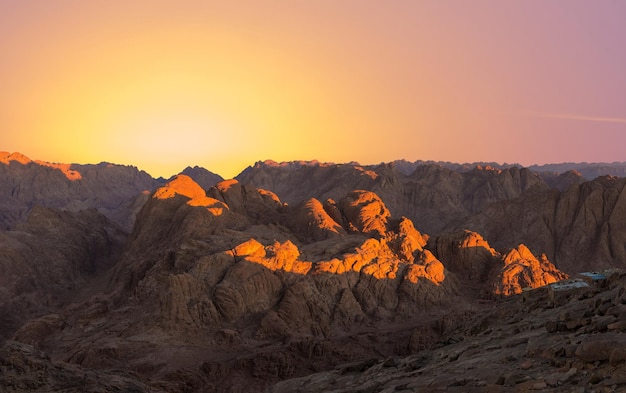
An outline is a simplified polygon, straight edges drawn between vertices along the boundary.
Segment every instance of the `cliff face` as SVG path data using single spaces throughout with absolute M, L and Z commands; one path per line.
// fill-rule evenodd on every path
M 523 241 L 537 252 L 546 254 L 551 261 L 560 269 L 571 273 L 613 267 L 626 267 L 626 245 L 623 240 L 626 236 L 626 180 L 609 177 L 601 177 L 592 181 L 572 186 L 561 192 L 557 190 L 527 193 L 517 198 L 497 203 L 465 221 L 464 226 L 482 234 L 498 247 L 511 247 Z

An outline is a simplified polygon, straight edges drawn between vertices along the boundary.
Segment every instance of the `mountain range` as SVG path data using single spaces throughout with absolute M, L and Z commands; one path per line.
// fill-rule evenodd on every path
M 380 391 L 388 375 L 413 381 L 416 389 L 435 376 L 437 391 L 466 391 L 478 381 L 474 391 L 515 391 L 541 385 L 545 391 L 570 391 L 574 383 L 626 387 L 625 364 L 619 353 L 591 359 L 585 352 L 589 333 L 620 346 L 624 342 L 624 270 L 626 266 L 626 180 L 617 176 L 626 166 L 615 164 L 572 164 L 527 168 L 511 165 L 478 164 L 474 165 L 399 161 L 370 166 L 313 162 L 257 162 L 229 181 L 200 167 L 189 167 L 170 179 L 155 179 L 137 168 L 106 163 L 94 165 L 58 164 L 32 160 L 18 153 L 0 153 L 0 344 L 0 391 L 125 391 L 150 392 L 305 391 L 340 389 L 327 381 L 341 381 L 343 391 Z M 474 361 L 481 362 L 514 356 L 480 380 L 445 379 L 449 369 L 440 362 L 470 362 L 457 353 L 471 351 L 470 341 L 488 346 L 488 339 L 501 344 Z M 562 301 L 555 300 L 554 288 L 581 272 L 606 271 L 601 285 L 592 283 Z M 557 341 L 564 353 L 543 354 L 536 340 L 557 340 L 555 332 L 570 332 L 567 344 L 561 335 Z M 516 337 L 518 345 L 502 340 L 497 331 Z M 363 383 L 368 374 L 375 382 L 370 389 Z M 522 304 L 528 315 L 515 314 Z M 584 371 L 593 363 L 597 374 Z

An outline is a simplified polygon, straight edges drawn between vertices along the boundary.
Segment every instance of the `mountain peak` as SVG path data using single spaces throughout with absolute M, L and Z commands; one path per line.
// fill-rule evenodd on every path
M 155 191 L 153 198 L 160 199 L 169 199 L 174 197 L 177 195 L 181 195 L 193 200 L 194 199 L 205 197 L 206 193 L 203 188 L 190 177 L 182 174 L 176 176 L 162 187 L 161 187 Z

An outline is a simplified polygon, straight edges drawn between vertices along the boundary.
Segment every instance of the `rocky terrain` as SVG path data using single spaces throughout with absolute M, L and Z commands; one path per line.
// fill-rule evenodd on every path
M 418 391 L 571 391 L 572 386 L 613 392 L 626 385 L 619 377 L 625 363 L 618 353 L 592 361 L 580 347 L 605 339 L 622 347 L 624 274 L 615 269 L 608 278 L 573 292 L 557 290 L 564 281 L 581 271 L 623 267 L 623 180 L 608 177 L 582 183 L 579 177 L 564 174 L 558 187 L 528 169 L 476 167 L 463 173 L 435 165 L 418 166 L 409 176 L 393 164 L 368 167 L 310 162 L 259 163 L 232 180 L 224 180 L 201 168 L 189 168 L 162 184 L 133 168 L 105 164 L 82 166 L 33 162 L 21 155 L 3 155 L 1 193 L 12 197 L 0 211 L 5 230 L 0 232 L 0 391 L 78 391 L 195 392 L 265 391 L 380 391 L 387 389 Z M 555 352 L 543 355 L 544 342 L 555 342 Z
M 457 315 L 459 321 L 451 326 L 439 341 L 430 343 L 428 348 L 403 357 L 389 357 L 382 359 L 367 359 L 337 366 L 332 370 L 278 383 L 270 391 L 276 393 L 293 392 L 509 392 L 626 392 L 626 271 L 607 271 L 607 276 L 592 284 L 569 289 L 555 285 L 526 292 L 523 296 L 516 296 L 495 302 L 479 303 L 471 314 Z

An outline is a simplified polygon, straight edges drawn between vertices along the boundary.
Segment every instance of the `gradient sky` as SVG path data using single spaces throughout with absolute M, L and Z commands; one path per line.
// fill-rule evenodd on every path
M 626 1 L 378 1 L 294 0 L 272 1 L 53 0 L 0 0 L 0 150 L 17 151 L 36 159 L 60 162 L 95 163 L 103 161 L 135 165 L 155 176 L 169 177 L 189 165 L 199 165 L 230 178 L 257 160 L 311 160 L 371 164 L 395 159 L 516 162 L 524 165 L 572 161 L 626 161 Z

